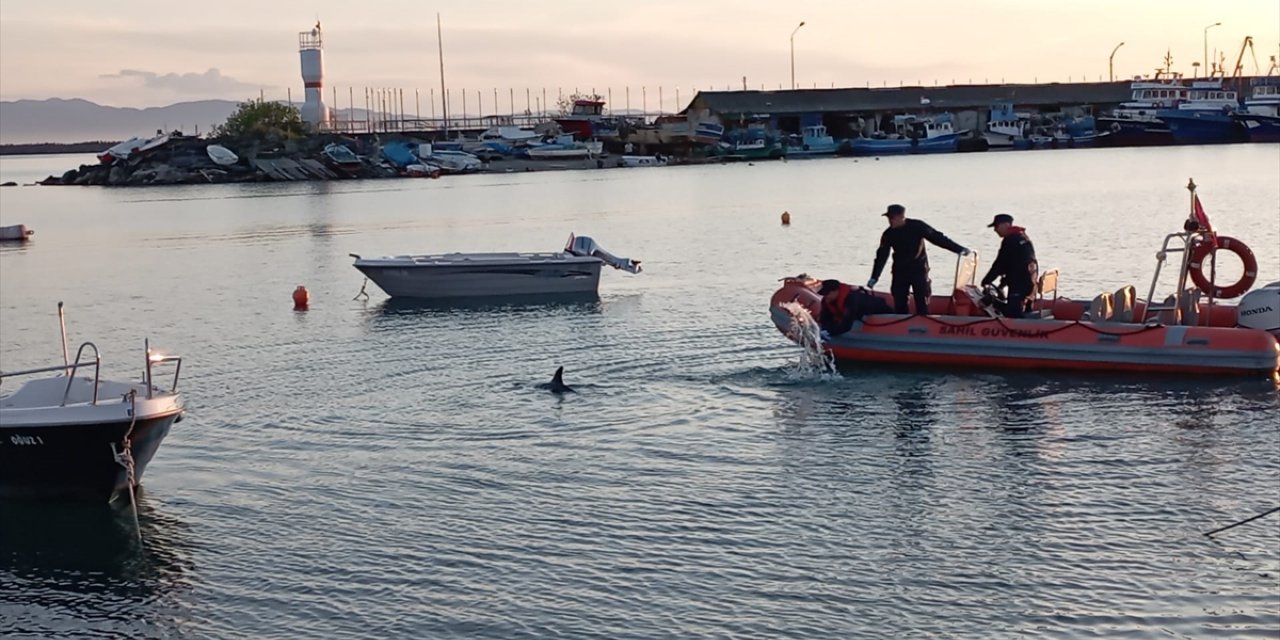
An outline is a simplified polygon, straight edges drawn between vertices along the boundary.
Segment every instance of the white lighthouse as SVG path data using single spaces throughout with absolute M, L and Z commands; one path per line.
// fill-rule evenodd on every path
M 304 83 L 305 102 L 301 110 L 301 115 L 304 121 L 314 126 L 320 126 L 329 122 L 330 115 L 323 99 L 323 78 L 324 72 L 322 40 L 320 23 L 318 20 L 313 29 L 299 33 L 299 48 L 301 64 L 301 72 Z

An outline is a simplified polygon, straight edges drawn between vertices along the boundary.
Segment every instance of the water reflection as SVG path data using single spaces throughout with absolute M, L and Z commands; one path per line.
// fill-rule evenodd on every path
M 140 491 L 137 530 L 130 511 L 97 504 L 75 503 L 38 503 L 8 500 L 0 502 L 0 584 L 10 585 L 0 591 L 0 608 L 27 612 L 26 619 L 53 626 L 42 630 L 44 636 L 99 627 L 130 637 L 154 634 L 157 624 L 164 625 L 174 617 L 177 597 L 188 590 L 193 575 L 191 530 L 184 521 L 154 508 Z M 28 627 L 5 627 L 22 621 L 0 619 L 0 637 L 13 630 L 35 631 Z M 56 626 L 71 624 L 68 630 Z
M 366 302 L 366 316 L 374 328 L 399 325 L 399 320 L 418 318 L 435 318 L 456 316 L 503 314 L 510 318 L 580 314 L 602 314 L 602 305 L 597 293 L 581 294 L 554 294 L 531 296 L 508 296 L 500 298 L 466 298 L 442 300 L 425 300 L 394 298 L 387 298 L 379 302 Z

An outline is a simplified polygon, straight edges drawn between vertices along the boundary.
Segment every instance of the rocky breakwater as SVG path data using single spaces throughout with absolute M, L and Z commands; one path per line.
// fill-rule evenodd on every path
M 334 135 L 320 135 L 288 140 L 246 140 L 206 139 L 176 134 L 158 134 L 149 140 L 132 139 L 100 152 L 98 164 L 86 164 L 40 181 L 42 185 L 132 186 L 341 179 L 395 177 L 398 173 L 380 162 L 369 160 L 361 141 Z

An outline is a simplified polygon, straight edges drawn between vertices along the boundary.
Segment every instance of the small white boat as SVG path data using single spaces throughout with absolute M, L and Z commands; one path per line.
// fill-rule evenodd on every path
M 596 295 L 601 269 L 604 264 L 635 274 L 641 271 L 639 261 L 616 257 L 600 248 L 592 238 L 571 235 L 563 251 L 551 253 L 459 253 L 424 255 L 407 255 L 365 259 L 356 254 L 350 254 L 355 260 L 353 265 L 391 297 L 431 300 L 446 300 L 466 298 L 565 295 Z
M 141 146 L 146 143 L 146 139 L 134 137 L 112 146 L 97 156 L 102 163 L 110 163 L 118 159 L 126 159 L 133 152 Z
M 25 225 L 20 224 L 0 227 L 0 241 L 11 242 L 24 242 L 30 239 L 30 236 L 34 235 L 34 231 L 27 228 Z
M 496 142 L 513 143 L 534 140 L 541 135 L 532 129 L 525 129 L 513 126 L 497 126 L 489 129 L 479 135 L 478 139 L 483 142 Z
M 618 167 L 637 167 L 664 166 L 668 164 L 668 157 L 658 154 L 641 156 L 639 155 L 623 155 L 619 157 Z
M 182 358 L 155 353 L 146 343 L 142 382 L 115 381 L 101 378 L 101 357 L 92 341 L 81 344 L 73 361 L 67 357 L 65 327 L 63 323 L 64 364 L 27 370 L 0 373 L 2 379 L 46 373 L 55 375 L 31 380 L 0 399 L 0 496 L 21 496 L 82 495 L 109 501 L 132 492 L 174 422 L 180 420 L 185 408 L 176 389 Z M 175 363 L 174 375 L 168 391 L 155 386 L 152 376 L 153 369 L 166 361 Z
M 214 163 L 223 166 L 228 166 L 237 163 L 239 159 L 235 153 L 223 146 L 215 144 L 211 144 L 206 149 L 207 154 Z

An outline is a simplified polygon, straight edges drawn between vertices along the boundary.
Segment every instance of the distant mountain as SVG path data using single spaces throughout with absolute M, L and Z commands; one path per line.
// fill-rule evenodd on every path
M 189 134 L 206 132 L 214 125 L 223 123 L 236 108 L 237 102 L 224 100 L 208 100 L 179 103 L 167 106 L 139 109 L 104 106 L 86 100 L 53 98 L 45 100 L 0 101 L 0 144 L 15 144 L 45 142 L 74 142 L 94 140 L 124 140 L 134 136 L 148 136 L 160 128 L 166 131 L 179 130 Z

